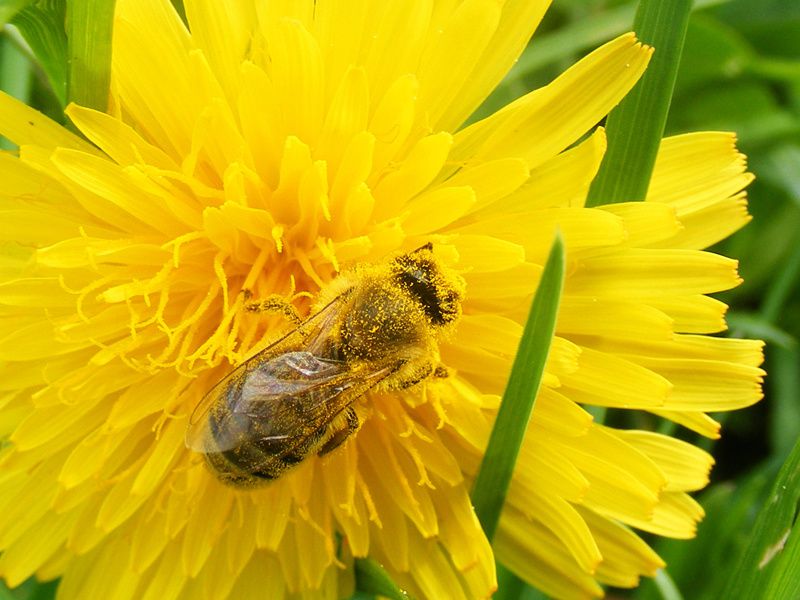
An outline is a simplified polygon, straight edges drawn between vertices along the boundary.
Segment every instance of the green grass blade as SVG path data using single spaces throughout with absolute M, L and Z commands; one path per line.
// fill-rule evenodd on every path
M 785 260 L 784 265 L 774 276 L 764 296 L 760 312 L 768 322 L 773 323 L 778 319 L 785 304 L 797 287 L 797 283 L 800 278 L 800 245 L 796 245 L 789 257 Z
M 0 600 L 54 600 L 57 590 L 58 584 L 58 580 L 54 580 L 46 582 L 40 582 L 32 577 L 13 589 L 9 589 L 1 579 L 0 582 Z
M 358 592 L 369 595 L 386 597 L 392 600 L 409 600 L 410 597 L 408 593 L 398 587 L 394 582 L 391 577 L 380 564 L 373 560 L 368 558 L 359 558 L 355 560 L 355 568 L 356 588 Z
M 763 340 L 771 345 L 787 349 L 791 349 L 797 346 L 797 340 L 789 333 L 774 325 L 759 314 L 754 314 L 742 311 L 736 313 L 730 314 L 727 318 L 730 329 L 734 337 L 749 337 Z
M 769 437 L 774 455 L 785 456 L 790 452 L 797 439 L 798 432 L 800 432 L 800 381 L 800 372 L 797 367 L 800 363 L 800 351 L 780 348 L 771 348 L 768 357 L 768 370 L 771 386 L 771 403 Z
M 0 89 L 14 97 L 26 103 L 30 102 L 30 94 L 32 85 L 32 73 L 30 59 L 21 49 L 17 41 L 13 40 L 9 34 L 0 35 Z M 14 150 L 17 146 L 4 137 L 0 136 L 0 150 Z
M 12 20 L 14 16 L 26 6 L 31 3 L 32 0 L 0 0 L 0 29 Z
M 9 35 L 1 35 L 0 40 L 0 89 L 26 103 L 30 102 L 30 96 L 32 80 L 31 64 L 27 56 Z
M 557 234 L 544 269 L 520 342 L 508 382 L 472 492 L 472 500 L 476 514 L 487 536 L 491 541 L 496 530 L 519 450 L 525 434 L 541 380 L 555 328 L 556 317 L 563 285 L 565 256 L 562 238 Z
M 103 111 L 107 110 L 111 72 L 111 48 L 115 0 L 71 0 L 68 5 L 66 26 L 69 43 L 69 78 L 67 88 L 67 101 Z
M 494 595 L 492 600 L 519 600 L 525 590 L 526 584 L 512 572 L 499 563 L 496 568 L 498 589 Z
M 185 8 L 183 0 L 171 0 L 171 4 L 176 11 L 180 17 L 184 24 L 189 24 L 186 16 Z
M 634 28 L 640 40 L 655 47 L 655 52 L 646 72 L 631 92 L 609 116 L 607 122 L 608 148 L 599 172 L 592 184 L 587 201 L 587 207 L 616 202 L 639 201 L 645 198 L 661 138 L 663 134 L 687 28 L 692 2 L 688 0 L 641 0 L 634 23 Z
M 800 534 L 796 518 L 791 532 L 787 532 L 788 538 L 781 550 L 781 558 L 779 566 L 774 572 L 764 593 L 764 597 L 776 600 L 795 600 L 800 597 Z
M 12 22 L 19 30 L 45 74 L 53 92 L 61 105 L 65 105 L 66 97 L 67 67 L 67 40 L 64 28 L 65 8 L 65 0 L 42 0 L 28 6 L 15 15 Z
M 655 584 L 663 600 L 683 600 L 683 597 L 669 573 L 664 569 L 659 569 L 656 573 L 655 580 Z
M 800 561 L 798 557 L 800 550 L 800 529 L 797 522 L 800 505 L 800 441 L 798 441 L 780 471 L 769 496 L 760 511 L 747 548 L 737 568 L 731 570 L 724 598 L 769 598 L 773 600 L 794 600 L 800 596 Z

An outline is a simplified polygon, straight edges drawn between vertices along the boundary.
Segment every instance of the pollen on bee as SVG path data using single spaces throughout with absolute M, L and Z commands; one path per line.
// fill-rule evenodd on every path
M 316 311 L 281 338 L 239 366 L 212 389 L 194 411 L 187 437 L 188 446 L 206 455 L 207 463 L 223 482 L 242 488 L 274 480 L 309 456 L 326 454 L 336 449 L 361 426 L 352 404 L 373 389 L 407 389 L 438 373 L 438 335 L 458 320 L 464 283 L 437 260 L 429 243 L 417 250 L 376 265 L 362 265 L 335 278 L 319 295 Z M 281 311 L 287 301 L 260 302 L 259 306 Z

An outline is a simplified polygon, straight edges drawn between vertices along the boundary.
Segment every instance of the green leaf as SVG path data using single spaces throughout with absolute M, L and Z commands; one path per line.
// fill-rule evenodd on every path
M 512 367 L 509 379 L 472 492 L 472 500 L 476 514 L 489 540 L 493 539 L 517 458 L 527 427 L 541 380 L 554 332 L 564 276 L 564 247 L 561 235 L 557 233 L 536 292 Z
M 616 202 L 638 201 L 645 198 L 668 113 L 686 32 L 692 1 L 688 0 L 641 0 L 633 27 L 642 42 L 652 45 L 655 51 L 647 70 L 635 87 L 607 119 L 608 148 L 599 172 L 590 189 L 586 205 L 593 206 Z
M 736 337 L 745 337 L 762 339 L 769 343 L 783 348 L 790 349 L 796 347 L 797 341 L 792 335 L 775 326 L 760 315 L 750 314 L 743 311 L 738 311 L 727 316 L 727 320 L 731 330 L 733 331 Z
M 66 4 L 65 0 L 39 0 L 28 6 L 14 17 L 13 24 L 17 27 L 41 66 L 59 103 L 63 106 L 66 100 L 67 65 L 67 41 L 64 23 Z
M 764 318 L 772 323 L 778 319 L 785 305 L 793 291 L 797 289 L 797 284 L 800 279 L 800 245 L 796 245 L 784 262 L 779 272 L 775 274 L 764 296 L 761 311 Z
M 386 597 L 392 600 L 409 600 L 410 597 L 408 593 L 398 587 L 394 582 L 391 577 L 381 565 L 372 559 L 366 558 L 359 558 L 355 560 L 355 568 L 356 588 L 358 592 Z
M 800 596 L 800 563 L 798 559 L 800 531 L 797 520 L 800 503 L 800 441 L 797 441 L 791 454 L 782 467 L 767 499 L 760 511 L 748 546 L 738 566 L 729 571 L 729 579 L 726 591 L 722 597 L 731 598 L 769 598 L 773 600 L 794 600 Z
M 0 0 L 0 29 L 10 22 L 17 13 L 31 3 L 32 0 Z
M 111 57 L 113 22 L 115 0 L 71 0 L 68 5 L 66 26 L 69 43 L 69 79 L 67 91 L 68 101 L 103 111 L 107 110 L 111 73 Z
M 796 517 L 791 532 L 787 531 L 788 540 L 783 548 L 775 550 L 781 551 L 781 559 L 779 567 L 774 571 L 763 597 L 777 600 L 795 600 L 800 597 L 800 532 L 798 532 L 798 524 Z
M 736 130 L 740 145 L 751 147 L 755 144 L 763 144 L 768 147 L 773 147 L 777 136 L 797 134 L 800 130 L 800 122 L 788 111 L 778 105 L 769 84 L 765 82 L 745 79 L 739 79 L 732 81 L 717 80 L 714 84 L 698 90 L 688 90 L 675 97 L 680 103 L 680 112 L 676 114 L 672 125 L 682 130 L 702 128 L 707 129 Z
M 800 363 L 800 353 L 795 349 L 791 351 L 781 348 L 770 348 L 767 358 L 768 362 L 767 369 L 771 386 L 770 436 L 771 445 L 775 454 L 781 456 L 787 455 L 800 437 L 800 401 L 800 372 L 797 367 Z
M 800 53 L 800 3 L 784 0 L 739 0 L 728 4 L 716 13 L 749 39 L 760 53 L 776 54 L 786 57 L 797 57 Z
M 4 582 L 0 581 L 0 600 L 15 600 L 14 596 L 13 596 L 11 591 L 7 588 Z
M 754 58 L 752 49 L 738 32 L 705 15 L 693 16 L 688 26 L 682 59 L 676 82 L 676 96 L 680 91 L 688 88 L 687 93 L 691 94 L 694 89 L 716 79 L 731 79 L 741 75 Z
M 9 590 L 3 581 L 0 579 L 0 600 L 53 600 L 55 597 L 59 581 L 56 580 L 45 582 L 41 582 L 32 577 L 13 589 Z
M 771 151 L 761 156 L 758 172 L 760 178 L 771 184 L 784 189 L 789 193 L 789 197 L 800 206 L 800 169 L 797 168 L 800 163 L 800 144 L 793 141 L 787 143 L 774 146 Z M 797 269 L 800 262 L 800 256 L 797 245 L 794 250 L 796 258 L 792 259 L 793 269 Z M 769 291 L 766 298 L 769 298 Z

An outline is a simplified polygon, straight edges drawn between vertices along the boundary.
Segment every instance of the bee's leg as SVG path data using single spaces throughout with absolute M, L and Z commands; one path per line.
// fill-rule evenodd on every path
M 428 362 L 425 362 L 415 366 L 410 372 L 404 373 L 403 379 L 398 382 L 397 387 L 400 389 L 404 389 L 409 388 L 419 383 L 436 372 L 432 363 Z
M 444 365 L 440 364 L 436 366 L 433 372 L 433 377 L 440 378 L 444 379 L 450 377 L 450 373 L 448 369 Z
M 318 452 L 318 456 L 323 456 L 338 448 L 349 437 L 359 429 L 360 423 L 355 409 L 351 406 L 346 409 L 345 414 L 346 423 L 344 427 L 334 432 L 332 436 L 321 447 Z
M 251 312 L 277 312 L 282 314 L 286 319 L 295 324 L 302 324 L 302 319 L 294 306 L 283 297 L 277 294 L 273 294 L 259 301 L 247 303 L 244 308 Z

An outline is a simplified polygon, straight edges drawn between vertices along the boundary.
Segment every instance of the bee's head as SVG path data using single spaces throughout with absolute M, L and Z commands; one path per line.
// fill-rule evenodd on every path
M 432 244 L 428 243 L 414 251 L 397 257 L 394 261 L 394 276 L 399 285 L 417 299 L 432 324 L 436 326 L 445 326 L 457 320 L 461 313 L 462 292 L 454 277 L 445 272 L 444 268 L 434 255 L 432 249 Z

